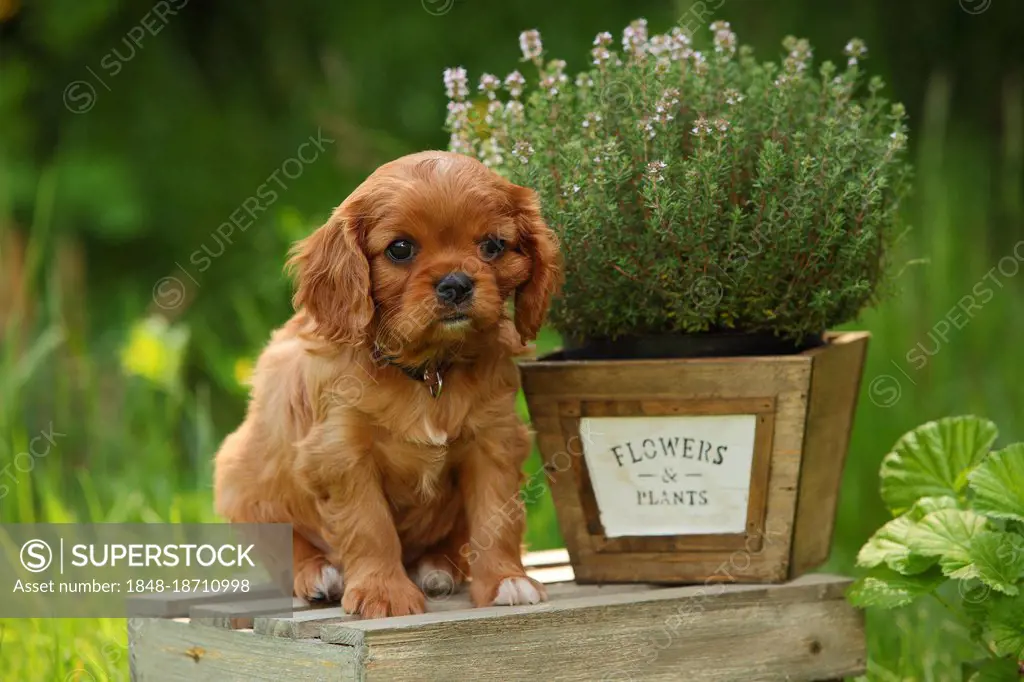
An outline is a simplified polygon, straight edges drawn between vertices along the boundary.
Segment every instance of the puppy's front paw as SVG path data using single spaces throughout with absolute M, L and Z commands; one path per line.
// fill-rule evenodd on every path
M 424 613 L 425 607 L 424 594 L 409 579 L 403 571 L 401 576 L 389 577 L 372 576 L 357 580 L 351 580 L 346 586 L 342 600 L 342 608 L 349 613 L 357 613 L 365 618 L 378 618 L 390 616 L 399 616 Z
M 309 602 L 326 601 L 338 601 L 342 596 L 344 589 L 343 577 L 338 569 L 322 558 L 318 558 L 307 561 L 299 567 L 294 578 L 294 589 L 295 595 Z
M 473 601 L 478 606 L 492 605 L 497 606 L 508 606 L 539 603 L 547 600 L 546 590 L 542 584 L 526 576 L 512 576 L 501 579 L 490 585 L 483 581 L 478 583 L 474 580 L 472 591 Z
M 538 582 L 530 578 L 524 577 L 512 577 L 503 579 L 499 584 L 496 596 L 492 601 L 491 605 L 505 605 L 534 604 L 547 600 L 547 594 L 545 588 Z

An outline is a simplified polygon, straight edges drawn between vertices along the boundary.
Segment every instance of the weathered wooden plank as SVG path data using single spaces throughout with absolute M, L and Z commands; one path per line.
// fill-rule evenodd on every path
M 793 534 L 791 571 L 796 574 L 818 566 L 828 558 L 830 550 L 841 479 L 850 438 L 869 337 L 867 331 L 838 334 L 829 344 L 809 353 L 813 360 L 808 409 L 807 429 L 804 440 L 804 453 L 797 498 L 796 521 Z
M 278 596 L 270 599 L 256 599 L 241 601 L 197 605 L 190 610 L 192 624 L 230 629 L 252 628 L 255 616 L 272 615 L 284 616 L 314 608 L 314 606 L 299 598 L 292 598 L 290 603 Z
M 535 551 L 524 554 L 522 558 L 524 567 L 528 568 L 558 566 L 569 564 L 569 553 L 563 548 L 556 549 Z
M 295 614 L 289 617 L 258 617 L 254 619 L 253 631 L 259 634 L 296 639 L 319 637 L 322 626 L 355 621 L 359 618 L 346 613 L 339 607 L 312 610 Z M 558 583 L 547 586 L 550 603 L 601 595 L 649 592 L 651 586 L 635 584 L 609 585 L 605 586 L 587 585 L 578 585 L 574 583 Z M 447 599 L 428 599 L 426 604 L 428 612 L 450 614 L 454 612 L 474 609 L 471 603 L 467 592 L 463 590 Z
M 733 608 L 738 604 L 775 602 L 786 603 L 841 599 L 851 579 L 825 574 L 810 574 L 786 584 L 739 584 L 691 585 L 680 587 L 661 587 L 643 584 L 638 591 L 619 591 L 624 585 L 611 584 L 606 586 L 579 585 L 575 587 L 581 594 L 578 598 L 572 594 L 563 599 L 530 605 L 484 607 L 450 612 L 431 612 L 417 615 L 379 619 L 359 620 L 324 627 L 320 636 L 327 642 L 352 645 L 365 643 L 366 633 L 392 631 L 418 632 L 423 627 L 449 623 L 506 619 L 513 616 L 582 610 L 598 607 L 629 606 L 640 608 L 648 602 L 683 601 L 694 604 L 701 603 L 700 611 Z M 587 587 L 602 590 L 596 594 L 585 592 Z
M 813 680 L 862 673 L 865 659 L 862 614 L 845 602 L 842 595 L 849 580 L 828 576 L 806 576 L 789 584 L 664 588 L 645 592 L 591 596 L 528 606 L 483 608 L 466 611 L 324 625 L 321 631 L 322 640 L 351 646 L 366 653 L 365 680 L 550 679 L 554 669 L 560 680 L 624 679 L 709 681 L 758 680 Z
M 278 617 L 272 616 L 255 618 L 253 628 L 255 634 L 292 639 L 304 639 L 319 638 L 321 626 L 341 623 L 358 617 L 347 613 L 340 607 L 331 607 L 314 611 L 297 613 L 289 617 Z
M 305 681 L 316 682 L 360 680 L 361 652 L 355 648 L 325 644 L 317 640 L 287 640 L 231 630 L 196 625 L 192 626 L 171 620 L 153 619 L 133 619 L 129 625 L 129 640 L 132 680 L 136 682 L 202 682 Z
M 804 355 L 719 358 L 697 358 L 674 360 L 644 360 L 600 361 L 600 371 L 594 372 L 594 362 L 561 360 L 554 362 L 523 362 L 521 374 L 528 401 L 532 401 L 534 396 L 563 396 L 567 400 L 629 400 L 636 397 L 646 400 L 668 399 L 745 398 L 763 398 L 766 394 L 762 388 L 767 385 L 775 386 L 780 391 L 800 390 L 806 386 L 806 376 L 810 370 L 811 360 Z
M 320 624 L 342 622 L 354 618 L 337 606 L 331 606 L 338 602 L 311 605 L 300 599 L 293 599 L 292 614 L 262 616 L 245 603 L 223 606 L 217 605 L 195 610 L 191 613 L 197 624 L 233 629 L 253 628 L 257 633 L 289 638 L 318 637 Z M 566 583 L 571 589 L 579 589 L 572 581 L 574 576 L 571 566 L 566 565 L 568 554 L 563 548 L 529 553 L 523 556 L 523 562 L 529 576 L 545 584 Z M 428 598 L 426 607 L 432 611 L 450 611 L 473 608 L 467 592 L 463 589 L 453 595 Z M 563 585 L 551 588 L 558 595 Z M 270 611 L 276 610 L 275 605 L 269 604 Z
M 554 566 L 535 568 L 527 568 L 527 574 L 534 579 L 546 584 L 555 583 L 569 582 L 573 581 L 575 577 L 572 566 L 567 565 L 561 566 Z
M 765 398 L 723 399 L 704 399 L 641 401 L 641 413 L 648 416 L 670 416 L 681 415 L 685 416 L 770 413 L 774 411 L 774 399 L 770 397 Z
M 333 606 L 326 606 L 310 609 L 289 615 L 277 615 L 257 616 L 251 619 L 251 625 L 242 627 L 252 627 L 255 633 L 280 637 L 289 637 L 295 639 L 319 637 L 320 627 L 325 624 L 332 624 L 356 620 L 360 617 L 345 613 L 335 601 Z M 463 589 L 453 595 L 427 598 L 426 605 L 428 611 L 435 613 L 445 613 L 473 609 L 467 590 Z M 211 625 L 225 627 L 222 622 L 215 620 Z
M 528 606 L 441 610 L 419 616 L 324 623 L 324 618 L 346 618 L 337 608 L 295 614 L 291 620 L 306 623 L 287 632 L 268 629 L 286 619 L 257 617 L 257 631 L 220 629 L 168 620 L 133 619 L 129 627 L 133 680 L 354 680 L 551 679 L 555 669 L 560 680 L 592 680 L 601 679 L 714 681 L 737 680 L 819 680 L 864 672 L 863 616 L 842 599 L 850 580 L 826 575 L 809 575 L 783 585 L 719 585 L 664 588 L 641 585 L 550 585 L 550 603 Z M 315 622 L 325 642 L 304 637 Z M 442 606 L 457 606 L 461 593 Z

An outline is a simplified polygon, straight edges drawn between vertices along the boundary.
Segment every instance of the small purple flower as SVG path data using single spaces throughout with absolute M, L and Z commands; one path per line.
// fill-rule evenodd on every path
M 505 77 L 504 84 L 506 89 L 513 99 L 518 99 L 522 94 L 525 83 L 525 79 L 520 72 L 514 71 Z
M 864 41 L 858 38 L 852 38 L 847 44 L 844 49 L 844 54 L 848 55 L 848 66 L 856 66 L 860 59 L 866 58 L 868 50 Z
M 676 88 L 668 88 L 662 92 L 662 93 L 657 106 L 668 108 L 679 104 L 680 100 L 680 91 Z
M 667 168 L 667 164 L 664 161 L 656 160 L 647 164 L 646 169 L 646 175 L 652 182 L 656 183 L 664 180 L 663 171 Z
M 503 113 L 504 107 L 503 103 L 499 100 L 493 99 L 488 102 L 486 113 L 484 119 L 487 124 L 493 126 L 499 116 Z
M 511 151 L 512 156 L 518 160 L 523 164 L 528 164 L 534 153 L 534 149 L 530 143 L 526 141 L 517 141 Z
M 521 122 L 524 118 L 524 105 L 517 100 L 513 100 L 506 103 L 505 108 L 505 118 L 510 121 Z
M 500 166 L 504 163 L 503 151 L 497 139 L 492 136 L 480 144 L 479 157 L 484 166 L 495 167 Z
M 623 49 L 626 53 L 630 54 L 637 58 L 641 58 L 645 51 L 648 38 L 647 19 L 640 18 L 631 22 L 623 31 L 622 43 Z
M 736 51 L 737 35 L 731 31 L 729 23 L 724 21 L 716 21 L 711 26 L 711 30 L 714 31 L 714 45 L 716 53 L 723 54 L 731 57 Z
M 553 74 L 551 74 L 542 78 L 540 82 L 540 88 L 552 97 L 557 96 L 560 92 L 559 86 L 561 82 L 558 76 Z M 561 77 L 563 80 L 567 78 L 563 75 Z
M 707 72 L 707 62 L 702 52 L 698 51 L 691 51 L 689 55 L 691 59 L 694 71 L 700 74 Z
M 653 120 L 649 117 L 645 116 L 638 120 L 638 125 L 646 134 L 649 139 L 654 139 L 656 136 L 656 131 Z
M 492 74 L 485 73 L 480 78 L 478 90 L 487 94 L 488 99 L 495 99 L 497 90 L 501 87 L 501 80 Z
M 657 57 L 669 51 L 670 45 L 670 37 L 661 33 L 650 38 L 648 42 L 647 49 L 650 54 Z
M 540 87 L 551 96 L 557 96 L 560 92 L 560 87 L 568 82 L 568 78 L 563 72 L 566 66 L 566 62 L 559 59 L 550 61 L 547 67 L 547 72 L 543 77 L 540 83 Z
M 661 95 L 655 106 L 655 121 L 662 125 L 666 125 L 674 119 L 674 113 L 680 101 L 680 91 L 676 88 L 667 88 Z
M 534 29 L 521 32 L 519 42 L 524 61 L 538 61 L 543 52 L 543 47 L 540 32 Z
M 742 101 L 743 101 L 744 97 L 741 93 L 734 89 L 729 88 L 724 91 L 726 104 L 733 105 L 737 104 Z
M 695 120 L 693 129 L 692 130 L 692 134 L 703 137 L 712 133 L 713 129 L 711 125 L 703 115 Z
M 450 151 L 457 153 L 473 156 L 474 154 L 474 147 L 472 141 L 463 134 L 457 132 L 453 132 L 450 138 L 449 147 Z
M 803 74 L 813 56 L 813 52 L 807 39 L 798 39 L 792 36 L 788 36 L 783 42 L 783 45 L 788 52 L 788 55 L 783 62 L 784 69 L 788 74 L 795 75 Z
M 453 101 L 449 101 L 447 106 L 448 112 L 446 123 L 449 128 L 454 131 L 458 131 L 467 127 L 469 122 L 468 116 L 471 106 L 468 102 Z
M 595 66 L 602 67 L 609 62 L 612 61 L 613 53 L 603 46 L 599 46 L 591 49 L 592 62 Z
M 690 37 L 678 27 L 674 27 L 669 34 L 669 42 L 668 46 L 669 52 L 670 61 L 678 61 L 689 58 L 692 54 Z
M 448 98 L 453 100 L 460 101 L 466 98 L 469 93 L 467 74 L 466 70 L 462 67 L 448 68 L 444 72 L 444 82 Z

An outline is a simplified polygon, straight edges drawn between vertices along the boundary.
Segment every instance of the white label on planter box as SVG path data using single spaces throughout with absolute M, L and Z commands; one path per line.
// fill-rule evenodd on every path
M 746 524 L 756 422 L 756 415 L 725 415 L 721 416 L 585 417 L 580 420 L 581 438 L 588 470 L 606 537 L 741 533 L 746 530 Z

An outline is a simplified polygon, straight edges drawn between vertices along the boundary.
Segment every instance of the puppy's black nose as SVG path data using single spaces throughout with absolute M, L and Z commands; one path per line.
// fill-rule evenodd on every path
M 470 276 L 463 272 L 454 272 L 446 275 L 437 283 L 435 288 L 438 299 L 445 304 L 455 306 L 463 303 L 472 297 L 474 285 Z

